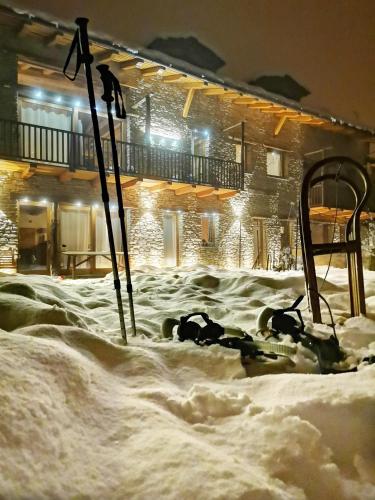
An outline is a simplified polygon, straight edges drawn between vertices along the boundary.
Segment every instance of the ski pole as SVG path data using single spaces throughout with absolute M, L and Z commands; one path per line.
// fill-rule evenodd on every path
M 115 107 L 116 117 L 122 119 L 126 119 L 126 114 L 120 85 L 118 80 L 113 73 L 109 70 L 109 66 L 104 64 L 96 67 L 100 74 L 104 90 L 102 97 L 107 106 L 107 115 L 110 135 L 115 181 L 118 203 L 118 214 L 120 222 L 123 252 L 127 285 L 131 323 L 132 325 L 133 335 L 136 335 L 136 327 L 134 311 L 133 295 L 133 291 L 131 279 L 127 239 L 125 223 L 125 216 L 120 175 L 120 171 L 112 110 L 112 102 L 115 101 Z
M 105 168 L 96 108 L 95 96 L 91 68 L 93 57 L 90 51 L 87 29 L 88 19 L 84 18 L 77 18 L 75 21 L 78 27 L 74 37 L 64 66 L 63 73 L 71 80 L 75 79 L 82 63 L 85 67 L 86 81 L 94 135 L 95 146 L 101 187 L 101 192 L 106 221 L 114 281 L 114 286 L 116 293 L 121 333 L 125 344 L 127 344 L 127 339 L 121 293 L 121 286 L 119 277 L 114 239 L 110 212 L 109 203 L 109 195 L 107 185 Z M 75 50 L 77 51 L 75 74 L 71 78 L 67 73 L 67 69 L 69 65 L 72 55 Z

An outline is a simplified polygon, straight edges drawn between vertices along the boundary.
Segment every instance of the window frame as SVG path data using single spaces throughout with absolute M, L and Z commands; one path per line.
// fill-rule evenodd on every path
M 200 247 L 203 248 L 217 248 L 218 242 L 218 241 L 217 218 L 216 220 L 217 215 L 212 213 L 201 213 L 200 238 Z M 213 232 L 213 241 L 209 241 L 208 240 L 206 244 L 203 244 L 204 239 L 203 238 L 203 219 L 205 219 L 205 217 L 208 221 L 208 235 L 210 235 L 210 224 L 212 225 L 211 228 Z
M 285 150 L 277 148 L 277 147 L 270 146 L 266 146 L 266 173 L 268 177 L 280 179 L 286 179 L 287 177 L 287 162 L 288 154 Z M 280 155 L 280 171 L 281 171 L 280 175 L 270 174 L 268 171 L 268 153 L 272 153 L 275 152 Z

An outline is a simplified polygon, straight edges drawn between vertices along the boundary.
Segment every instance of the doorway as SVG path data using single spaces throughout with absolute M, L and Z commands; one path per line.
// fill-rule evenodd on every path
M 253 219 L 254 237 L 253 268 L 267 268 L 267 243 L 266 226 L 263 219 Z
M 19 249 L 18 270 L 24 272 L 31 272 L 35 271 L 42 272 L 48 270 L 50 257 L 49 252 L 50 218 L 49 207 L 46 203 L 38 202 L 30 202 L 26 203 L 20 203 L 19 208 Z
M 178 265 L 178 241 L 177 218 L 177 214 L 173 212 L 165 212 L 164 215 L 163 228 L 164 226 L 164 259 L 166 266 L 170 267 L 174 267 Z
M 87 257 L 84 252 L 90 251 L 92 250 L 91 243 L 91 209 L 87 206 L 82 206 L 78 207 L 73 205 L 64 204 L 59 206 L 60 232 L 60 251 L 64 252 L 68 251 L 81 252 L 79 259 L 84 261 Z M 61 268 L 66 270 L 70 261 L 69 257 L 61 253 Z M 78 267 L 81 269 L 87 269 L 91 267 L 92 262 L 86 261 Z

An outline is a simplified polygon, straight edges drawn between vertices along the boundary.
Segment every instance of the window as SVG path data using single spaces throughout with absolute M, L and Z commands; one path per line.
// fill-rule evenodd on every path
M 212 247 L 216 245 L 216 216 L 213 214 L 203 214 L 201 218 L 201 247 Z
M 251 145 L 247 143 L 245 143 L 244 150 L 245 148 L 244 154 L 245 152 L 244 172 L 246 173 L 251 172 Z M 237 144 L 235 145 L 236 149 L 236 161 L 237 163 L 241 163 L 241 144 Z
M 286 156 L 284 152 L 280 150 L 275 149 L 267 148 L 267 175 L 272 176 L 280 177 L 284 177 L 286 173 Z

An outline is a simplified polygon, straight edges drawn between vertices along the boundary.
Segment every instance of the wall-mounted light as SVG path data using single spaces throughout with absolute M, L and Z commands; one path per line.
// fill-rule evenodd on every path
M 44 198 L 40 200 L 42 201 L 40 202 L 43 204 L 45 204 L 49 201 L 45 198 Z
M 62 97 L 60 96 L 56 96 L 55 98 L 55 102 L 57 103 L 61 103 L 62 101 Z
M 35 97 L 38 98 L 42 98 L 43 94 L 41 90 L 36 90 L 34 93 Z
M 80 207 L 82 206 L 82 202 L 81 201 L 77 201 L 75 204 L 75 206 Z
M 30 201 L 28 197 L 25 197 L 21 199 L 21 202 L 24 203 L 28 203 Z

